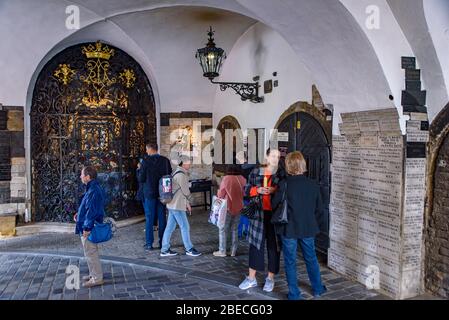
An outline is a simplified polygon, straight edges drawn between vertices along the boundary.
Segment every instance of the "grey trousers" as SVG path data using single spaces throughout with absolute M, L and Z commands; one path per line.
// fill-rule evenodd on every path
M 85 257 L 87 261 L 89 271 L 89 275 L 96 281 L 103 281 L 103 273 L 101 263 L 99 258 L 98 245 L 81 236 L 81 240 L 84 252 Z
M 227 213 L 225 221 L 225 226 L 219 229 L 219 251 L 225 253 L 227 248 L 227 238 L 230 231 L 231 234 L 231 254 L 235 254 L 237 250 L 238 244 L 238 227 L 240 219 L 240 215 L 233 216 L 228 212 Z

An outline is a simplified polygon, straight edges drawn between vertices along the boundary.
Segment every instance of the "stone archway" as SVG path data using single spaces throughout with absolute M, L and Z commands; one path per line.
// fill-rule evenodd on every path
M 449 196 L 448 192 L 449 188 L 449 104 L 447 104 L 435 119 L 430 127 L 430 141 L 428 147 L 428 152 L 427 185 L 429 186 L 427 192 L 427 203 L 425 215 L 425 288 L 435 294 L 448 298 L 449 296 Z
M 83 43 L 66 48 L 51 59 L 40 72 L 34 88 L 30 115 L 32 207 L 34 221 L 72 222 L 78 207 L 83 188 L 80 182 L 79 173 L 83 166 L 91 165 L 97 168 L 98 179 L 106 191 L 106 213 L 119 220 L 142 212 L 139 201 L 135 199 L 137 188 L 135 171 L 139 157 L 143 156 L 145 143 L 157 141 L 156 128 L 155 105 L 152 88 L 146 75 L 139 64 L 123 50 L 98 42 L 96 43 Z

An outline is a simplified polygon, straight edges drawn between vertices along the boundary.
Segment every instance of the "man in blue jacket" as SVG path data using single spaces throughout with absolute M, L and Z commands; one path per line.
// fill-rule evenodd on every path
M 86 187 L 86 191 L 83 196 L 77 213 L 75 217 L 76 225 L 75 233 L 81 236 L 81 240 L 88 266 L 89 272 L 89 276 L 83 277 L 83 287 L 89 287 L 98 286 L 104 284 L 103 277 L 103 273 L 98 251 L 98 245 L 88 240 L 88 236 L 93 228 L 95 223 L 103 223 L 104 212 L 105 194 L 102 188 L 96 179 L 98 174 L 93 166 L 86 166 L 81 171 L 80 177 L 83 183 Z
M 145 228 L 146 232 L 146 242 L 144 246 L 146 250 L 153 250 L 153 243 L 154 241 L 153 226 L 156 217 L 158 221 L 159 248 L 162 248 L 162 240 L 166 224 L 166 211 L 165 206 L 159 200 L 159 179 L 165 175 L 170 175 L 172 171 L 170 160 L 158 153 L 158 144 L 147 144 L 146 149 L 147 155 L 144 159 L 140 169 L 138 169 L 138 179 L 140 183 L 143 183 L 143 196 L 144 208 L 146 220 L 146 224 Z

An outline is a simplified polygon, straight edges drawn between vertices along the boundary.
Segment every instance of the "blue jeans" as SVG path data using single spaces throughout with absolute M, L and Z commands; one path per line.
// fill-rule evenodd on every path
M 156 216 L 158 220 L 158 226 L 159 246 L 161 246 L 164 232 L 166 226 L 166 222 L 165 207 L 158 199 L 144 199 L 144 207 L 146 222 L 145 226 L 146 244 L 148 246 L 152 246 L 154 241 L 154 230 L 153 228 Z
M 316 295 L 322 294 L 325 290 L 321 280 L 320 269 L 318 261 L 316 256 L 314 238 L 290 239 L 282 237 L 282 247 L 284 258 L 285 271 L 289 290 L 288 297 L 289 300 L 296 300 L 301 299 L 301 293 L 298 286 L 297 279 L 297 264 L 296 266 L 297 248 L 299 242 L 305 262 L 314 297 Z
M 164 252 L 168 251 L 170 248 L 170 242 L 171 236 L 176 227 L 176 224 L 178 224 L 180 228 L 182 238 L 184 245 L 186 251 L 190 251 L 193 247 L 190 237 L 190 228 L 186 213 L 185 211 L 175 210 L 169 210 L 168 220 L 165 230 L 162 241 L 162 247 L 161 251 Z

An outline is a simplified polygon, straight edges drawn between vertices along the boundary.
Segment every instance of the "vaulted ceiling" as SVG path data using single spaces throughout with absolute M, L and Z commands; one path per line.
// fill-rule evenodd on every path
M 430 114 L 435 115 L 448 101 L 449 59 L 444 40 L 447 34 L 444 16 L 445 0 L 429 0 L 424 7 L 423 0 L 253 0 L 84 0 L 0 0 L 0 36 L 2 43 L 0 54 L 0 103 L 12 105 L 29 105 L 35 78 L 45 62 L 65 47 L 76 43 L 101 39 L 125 50 L 140 63 L 149 77 L 155 90 L 158 107 L 168 111 L 188 109 L 202 111 L 211 110 L 216 88 L 202 78 L 200 69 L 193 57 L 195 50 L 205 43 L 208 26 L 213 24 L 220 46 L 229 53 L 240 37 L 255 23 L 264 23 L 284 37 L 313 77 L 325 101 L 333 104 L 342 112 L 387 107 L 393 104 L 387 97 L 391 92 L 396 97 L 395 104 L 399 105 L 402 76 L 399 59 L 401 55 L 415 54 L 424 70 L 423 75 L 429 96 Z M 380 6 L 383 28 L 372 32 L 364 28 L 365 7 L 371 4 Z M 81 30 L 70 30 L 65 27 L 67 16 L 65 9 L 69 5 L 76 5 L 80 8 Z M 435 11 L 441 14 L 434 19 Z

